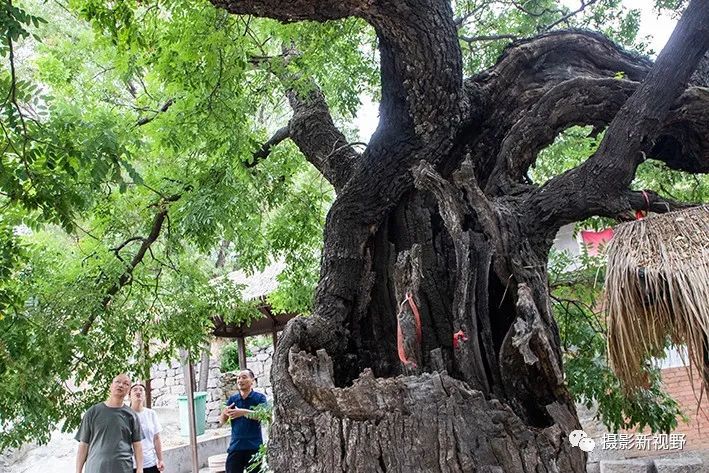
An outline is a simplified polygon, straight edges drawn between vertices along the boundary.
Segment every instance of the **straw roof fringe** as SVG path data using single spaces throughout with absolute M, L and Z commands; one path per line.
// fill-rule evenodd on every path
M 709 205 L 678 211 L 620 224 L 608 248 L 608 265 L 605 288 L 605 306 L 608 316 L 608 352 L 610 365 L 627 389 L 646 385 L 647 380 L 642 367 L 653 357 L 663 357 L 667 338 L 675 345 L 686 345 L 691 366 L 690 375 L 694 387 L 709 388 L 709 379 L 704 371 L 709 329 Z

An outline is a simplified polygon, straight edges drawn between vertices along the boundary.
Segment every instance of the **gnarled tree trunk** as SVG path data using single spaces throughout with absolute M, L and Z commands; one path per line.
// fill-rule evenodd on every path
M 449 2 L 442 0 L 212 0 L 233 13 L 265 16 L 285 21 L 338 19 L 357 15 L 375 27 L 380 43 L 382 95 L 379 127 L 363 155 L 352 149 L 334 125 L 321 92 L 287 92 L 294 114 L 287 133 L 338 192 L 327 219 L 321 273 L 312 317 L 291 321 L 279 342 L 272 371 L 276 410 L 269 441 L 269 464 L 275 471 L 330 472 L 585 472 L 585 454 L 568 443 L 568 432 L 580 427 L 574 405 L 564 384 L 558 332 L 551 313 L 546 275 L 547 257 L 555 234 L 562 225 L 597 215 L 622 218 L 643 207 L 663 212 L 676 206 L 651 192 L 648 201 L 628 188 L 639 163 L 649 155 L 674 168 L 697 172 L 709 172 L 709 100 L 700 75 L 690 78 L 709 46 L 709 0 L 692 0 L 669 43 L 655 64 L 622 50 L 603 37 L 589 32 L 553 32 L 510 46 L 492 69 L 464 80 L 455 22 Z M 539 187 L 525 177 L 536 156 L 562 130 L 577 123 L 609 127 L 598 151 L 581 165 Z

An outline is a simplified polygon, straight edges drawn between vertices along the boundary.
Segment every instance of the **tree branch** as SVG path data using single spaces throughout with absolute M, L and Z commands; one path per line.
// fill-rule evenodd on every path
M 552 143 L 561 131 L 573 125 L 591 125 L 602 130 L 613 118 L 626 101 L 638 87 L 638 83 L 616 79 L 597 79 L 580 77 L 563 82 L 549 90 L 527 114 L 513 126 L 503 140 L 496 164 L 489 180 L 489 188 L 495 186 L 505 188 L 514 183 L 521 181 L 541 150 Z M 687 90 L 679 99 L 653 140 L 654 145 L 646 157 L 665 162 L 670 168 L 692 172 L 709 172 L 709 92 L 702 88 L 695 87 Z
M 504 186 L 512 182 L 519 182 L 536 159 L 538 152 L 553 142 L 559 132 L 573 125 L 606 125 L 635 89 L 638 83 L 610 78 L 601 78 L 578 77 L 560 83 L 550 88 L 528 112 L 525 116 L 512 126 L 502 142 L 495 167 L 490 177 L 488 186 Z
M 272 148 L 276 146 L 290 136 L 289 128 L 287 126 L 281 128 L 274 133 L 272 137 L 261 146 L 253 155 L 253 161 L 244 164 L 246 168 L 250 168 L 254 167 L 262 160 L 268 157 Z
M 581 0 L 581 6 L 576 10 L 570 12 L 558 20 L 546 26 L 542 31 L 548 31 L 552 29 L 561 23 L 568 21 L 572 17 L 584 11 L 586 7 L 587 7 L 597 2 L 599 0 Z
M 151 116 L 141 118 L 137 121 L 136 126 L 142 126 L 154 120 L 159 114 L 164 113 L 173 105 L 175 100 L 174 98 L 170 98 Z
M 509 46 L 495 65 L 490 69 L 467 80 L 466 87 L 472 101 L 478 95 L 484 98 L 482 123 L 480 135 L 470 137 L 476 173 L 481 186 L 488 195 L 497 195 L 496 190 L 488 185 L 488 180 L 498 164 L 497 160 L 506 137 L 517 123 L 525 119 L 542 98 L 555 87 L 566 81 L 579 78 L 594 79 L 610 79 L 621 73 L 626 80 L 640 82 L 653 65 L 649 60 L 623 50 L 602 35 L 586 31 L 554 31 L 529 40 L 516 42 Z
M 596 154 L 589 159 L 587 168 L 591 173 L 598 171 L 596 180 L 607 184 L 609 178 L 621 178 L 616 188 L 627 188 L 634 176 L 637 166 L 651 149 L 653 139 L 669 114 L 671 107 L 685 88 L 693 72 L 709 47 L 709 0 L 691 0 L 670 39 L 659 55 L 654 66 L 639 88 L 624 105 L 611 123 Z M 608 160 L 617 166 L 609 166 Z
M 217 7 L 223 8 L 234 14 L 245 14 L 271 18 L 285 22 L 312 20 L 321 22 L 339 19 L 360 14 L 368 7 L 368 2 L 360 0 L 232 0 L 210 0 Z
M 626 191 L 623 196 L 629 204 L 631 210 L 640 211 L 647 211 L 657 213 L 666 213 L 671 211 L 684 209 L 693 207 L 699 204 L 694 203 L 680 202 L 670 199 L 661 196 L 655 192 L 650 190 L 644 190 L 642 191 Z M 615 216 L 616 219 L 623 221 L 634 220 L 636 217 L 633 212 L 627 212 Z
M 302 93 L 292 89 L 286 93 L 294 115 L 289 122 L 287 130 L 288 135 L 306 157 L 310 163 L 314 165 L 333 186 L 336 192 L 340 192 L 351 177 L 355 166 L 359 158 L 359 153 L 354 150 L 340 130 L 335 125 L 324 97 L 320 89 L 314 85 L 310 92 Z
M 142 239 L 142 243 L 138 250 L 126 267 L 123 274 L 119 278 L 107 291 L 102 301 L 102 306 L 105 310 L 113 298 L 122 288 L 131 282 L 133 271 L 137 265 L 141 263 L 145 255 L 150 249 L 151 245 L 156 241 L 160 234 L 164 222 L 167 216 L 169 203 L 175 202 L 181 198 L 181 194 L 176 194 L 163 199 L 156 205 L 159 209 L 154 218 L 152 223 L 150 232 L 147 237 L 135 237 L 125 242 L 123 246 L 129 242 L 139 238 Z M 94 311 L 83 325 L 80 333 L 85 336 L 100 313 L 99 311 Z
M 520 39 L 518 35 L 508 34 L 499 34 L 495 35 L 489 35 L 467 36 L 459 36 L 459 39 L 470 44 L 471 43 L 479 41 L 493 41 L 505 39 L 516 40 Z
M 253 160 L 244 166 L 248 168 L 253 167 L 268 156 L 272 148 L 287 138 L 291 138 L 306 158 L 333 186 L 338 193 L 352 176 L 353 169 L 359 157 L 359 153 L 349 146 L 343 134 L 335 125 L 328 105 L 322 92 L 315 82 L 305 80 L 296 73 L 286 72 L 286 65 L 299 54 L 293 45 L 284 46 L 282 54 L 274 57 L 265 57 L 258 63 L 266 65 L 268 70 L 284 85 L 289 103 L 293 111 L 293 115 L 287 126 L 280 129 L 253 154 Z M 277 63 L 283 67 L 272 67 Z M 303 92 L 304 81 L 306 86 Z
M 595 215 L 622 215 L 630 206 L 626 192 L 635 174 L 637 167 L 651 151 L 655 138 L 670 114 L 671 106 L 679 97 L 709 46 L 709 0 L 691 0 L 669 41 L 658 57 L 657 61 L 645 80 L 625 103 L 611 123 L 596 153 L 581 165 L 551 180 L 532 194 L 526 203 L 523 215 L 529 215 L 530 230 L 539 229 L 540 225 L 550 228 L 554 228 Z
M 119 251 L 121 250 L 130 243 L 134 241 L 144 241 L 144 237 L 136 236 L 137 237 L 132 237 L 126 240 L 118 246 L 114 248 L 111 248 L 111 252 L 112 250 L 118 256 Z

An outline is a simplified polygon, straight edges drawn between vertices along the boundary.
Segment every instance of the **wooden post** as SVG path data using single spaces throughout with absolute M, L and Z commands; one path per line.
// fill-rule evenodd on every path
M 272 332 L 272 340 L 274 349 L 275 349 L 277 345 L 278 337 L 277 331 L 274 326 L 274 328 Z
M 150 408 L 152 408 L 152 394 L 151 381 L 150 377 L 149 377 L 144 380 L 144 382 L 146 395 L 145 400 L 145 407 Z
M 237 339 L 238 352 L 239 362 L 239 367 L 241 371 L 247 368 L 247 366 L 245 340 L 243 336 L 239 336 Z
M 145 407 L 152 408 L 151 370 L 148 366 L 144 381 L 145 391 Z M 143 352 L 145 360 L 149 360 L 149 344 L 147 340 L 143 340 Z
M 196 425 L 194 399 L 194 371 L 188 352 L 181 350 L 183 360 L 184 382 L 187 400 L 189 432 L 192 468 L 191 469 L 192 473 L 199 473 L 199 465 L 196 434 Z

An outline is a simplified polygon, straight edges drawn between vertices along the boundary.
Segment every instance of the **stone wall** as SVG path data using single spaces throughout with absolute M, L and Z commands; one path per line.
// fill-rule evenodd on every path
M 272 402 L 272 386 L 270 380 L 270 374 L 273 352 L 273 346 L 261 347 L 263 348 L 252 347 L 251 350 L 254 355 L 247 357 L 247 367 L 253 371 L 256 378 L 255 390 L 265 394 L 270 402 Z M 237 392 L 236 376 L 237 372 L 228 372 L 222 374 L 220 378 L 219 383 L 221 393 L 220 404 L 220 408 L 230 396 Z M 219 410 L 208 412 L 207 425 L 218 424 Z
M 183 368 L 178 360 L 170 363 L 162 363 L 151 370 L 151 382 L 153 406 L 177 408 L 178 404 L 177 400 L 178 396 L 185 395 Z M 218 426 L 220 413 L 227 398 L 236 391 L 236 380 L 235 373 L 220 373 L 218 357 L 211 357 L 210 362 L 207 390 L 207 400 L 206 409 L 207 428 L 214 428 Z M 253 356 L 247 357 L 247 367 L 253 371 L 257 379 L 255 389 L 265 394 L 270 401 L 272 397 L 272 388 L 270 380 L 271 361 L 273 353 L 273 347 L 269 345 L 265 347 L 250 347 Z M 195 368 L 195 379 L 199 380 L 199 362 Z
M 184 376 L 183 368 L 179 361 L 174 360 L 170 363 L 162 363 L 154 367 L 151 371 L 151 384 L 153 407 L 168 407 L 177 408 L 178 404 L 177 400 L 179 396 L 185 395 Z M 218 413 L 221 408 L 222 392 L 219 386 L 220 371 L 218 359 L 211 357 L 207 387 L 207 428 L 212 428 L 218 426 Z M 195 367 L 195 379 L 199 380 L 199 362 Z M 210 417 L 214 417 L 213 412 L 217 412 L 217 422 L 209 422 Z
M 269 345 L 262 348 L 251 348 L 253 356 L 247 358 L 247 367 L 253 371 L 257 381 L 255 387 L 256 390 L 265 394 L 269 400 L 272 400 L 273 394 L 270 376 L 273 353 L 273 345 Z

